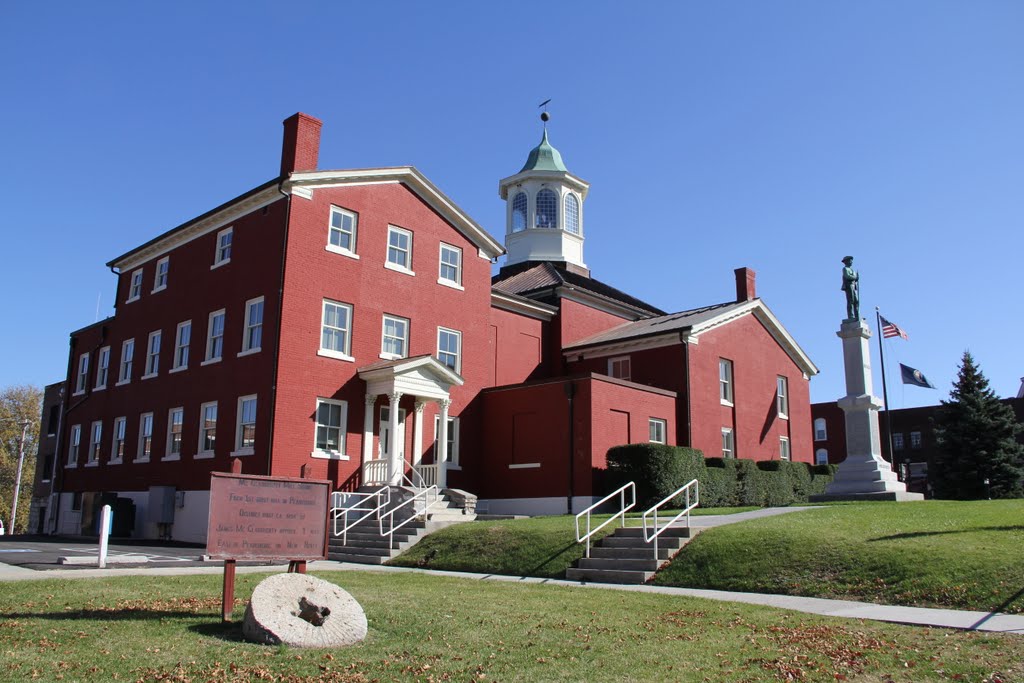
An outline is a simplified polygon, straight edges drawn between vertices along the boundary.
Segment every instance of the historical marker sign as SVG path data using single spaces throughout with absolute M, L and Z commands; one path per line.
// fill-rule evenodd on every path
M 303 560 L 326 559 L 328 502 L 331 488 L 331 481 L 234 474 L 213 472 L 211 479 L 207 550 L 212 559 L 239 560 Z

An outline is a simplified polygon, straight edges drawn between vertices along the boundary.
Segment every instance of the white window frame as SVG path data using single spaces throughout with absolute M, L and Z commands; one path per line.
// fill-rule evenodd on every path
M 923 443 L 922 438 L 922 433 L 919 431 L 910 431 L 910 445 L 911 449 L 918 449 L 922 448 Z
M 124 451 L 126 447 L 125 441 L 126 427 L 126 417 L 123 416 L 115 418 L 112 429 L 112 436 L 110 456 L 108 460 L 108 464 L 121 464 L 123 460 Z
M 626 381 L 631 381 L 631 355 L 613 357 L 609 358 L 607 364 L 607 376 Z
M 162 338 L 162 330 L 155 330 L 149 334 L 147 342 L 147 349 L 145 363 L 145 374 L 140 378 L 143 380 L 154 378 L 159 374 L 159 363 Z
M 184 443 L 184 410 L 182 406 L 169 409 L 168 414 L 166 433 L 165 452 L 162 461 L 178 461 L 181 459 Z M 172 429 L 175 423 L 174 417 L 176 413 L 179 415 L 178 425 L 180 425 L 178 444 L 179 448 L 177 453 L 173 452 L 172 446 L 174 433 Z
M 828 453 L 827 449 L 823 448 L 818 448 L 815 453 L 815 465 L 827 465 L 829 461 L 828 460 Z
M 330 252 L 356 259 L 360 258 L 356 250 L 358 227 L 358 213 L 332 205 L 330 209 L 328 227 L 328 239 L 325 249 Z M 334 219 L 335 215 L 340 215 L 351 218 L 352 224 L 352 229 L 350 233 L 340 228 L 334 226 Z M 333 244 L 331 238 L 335 232 L 345 235 L 349 235 L 349 240 L 351 248 L 344 247 Z
M 134 338 L 122 341 L 121 354 L 119 361 L 119 369 L 118 380 L 115 386 L 118 386 L 130 383 L 134 360 Z M 130 357 L 126 357 L 130 351 Z
M 789 419 L 789 414 L 788 378 L 784 376 L 777 376 L 777 409 L 779 418 L 784 419 Z
M 169 372 L 178 372 L 188 368 L 190 357 L 191 335 L 192 321 L 188 320 L 178 323 L 175 334 L 175 345 L 173 354 L 172 367 Z M 183 333 L 187 330 L 187 339 L 183 341 Z
M 69 439 L 67 460 L 65 466 L 68 468 L 75 468 L 77 467 L 81 436 L 81 424 L 76 424 L 71 427 Z
M 154 285 L 151 293 L 156 293 L 167 288 L 169 272 L 169 256 L 165 256 L 156 262 L 154 277 Z
M 409 345 L 411 334 L 410 328 L 411 324 L 410 319 L 388 314 L 384 314 L 382 318 L 382 337 L 380 358 L 390 360 L 405 358 L 409 356 Z M 388 319 L 399 322 L 404 323 L 405 337 L 386 337 L 385 334 Z M 398 354 L 389 353 L 385 351 L 385 342 L 387 338 L 396 339 L 403 339 L 403 354 Z
M 318 355 L 330 358 L 351 362 L 355 360 L 351 355 L 352 332 L 354 309 L 351 304 L 323 298 L 321 309 L 321 326 L 320 343 Z M 346 310 L 347 327 L 328 326 L 326 320 L 328 306 L 338 307 Z M 344 342 L 342 350 L 324 347 L 324 331 L 328 328 L 333 331 L 340 331 L 344 333 Z
M 94 390 L 102 390 L 106 388 L 108 382 L 109 376 L 110 346 L 106 346 L 99 349 L 97 361 L 96 376 Z
M 437 283 L 445 286 L 464 291 L 462 284 L 463 260 L 463 252 L 461 248 L 456 246 L 441 242 L 439 247 L 438 278 Z M 456 258 L 456 262 L 454 266 L 444 261 L 444 258 L 446 250 L 455 254 Z M 455 278 L 449 278 L 444 276 L 444 267 L 455 268 Z
M 779 455 L 781 460 L 791 461 L 792 459 L 791 446 L 789 437 L 785 436 L 779 436 Z
M 667 444 L 667 420 L 661 418 L 649 417 L 649 442 L 652 443 Z
M 233 247 L 233 226 L 218 232 L 216 236 L 214 262 L 210 269 L 212 270 L 231 262 L 231 255 Z M 229 240 L 226 246 L 223 242 L 226 236 Z
M 140 463 L 145 463 L 150 462 L 152 453 L 154 421 L 152 412 L 148 412 L 140 415 L 136 457 L 133 462 Z M 149 439 L 149 452 L 147 453 L 144 445 L 147 438 Z
M 141 296 L 143 276 L 143 269 L 139 268 L 132 272 L 130 276 L 128 297 L 124 303 L 130 303 L 139 300 Z
M 734 371 L 734 365 L 732 360 L 723 358 L 719 358 L 719 374 L 720 402 L 722 405 L 733 406 L 735 398 Z
M 314 442 L 311 457 L 323 459 L 344 460 L 350 459 L 346 452 L 347 448 L 347 401 L 317 397 L 313 418 L 314 428 Z M 318 433 L 321 426 L 331 429 L 336 428 L 330 425 L 321 425 L 318 421 L 320 406 L 325 404 L 339 406 L 340 412 L 339 436 L 338 441 L 340 450 L 334 451 L 319 448 L 319 442 Z
M 256 394 L 239 397 L 237 402 L 235 436 L 235 449 L 231 452 L 230 456 L 244 456 L 254 454 L 254 446 L 242 446 L 242 438 L 244 426 L 250 423 L 243 423 L 243 406 L 245 402 L 250 400 L 254 402 L 256 411 L 258 411 L 258 398 Z M 255 444 L 256 415 L 254 413 L 252 422 L 253 432 L 253 443 Z
M 905 443 L 904 436 L 902 432 L 892 433 L 893 445 L 893 451 L 901 451 L 905 449 Z
M 459 458 L 459 433 L 460 417 L 448 415 L 449 426 L 448 435 L 448 441 L 451 454 L 451 460 L 447 460 L 447 453 L 444 460 L 437 459 L 440 424 L 440 414 L 434 415 L 434 439 L 433 444 L 434 450 L 435 464 L 445 463 L 449 469 L 461 469 Z
M 721 458 L 736 458 L 735 439 L 735 433 L 732 427 L 721 427 L 722 443 L 722 449 Z
M 460 331 L 439 326 L 437 329 L 437 360 L 451 369 L 457 374 L 461 374 L 462 348 L 462 334 Z M 457 350 L 454 354 L 455 358 L 455 367 L 453 368 L 443 361 L 441 357 L 442 352 L 441 347 L 441 338 L 443 333 L 456 336 L 457 342 Z M 445 351 L 445 355 L 452 355 L 450 351 Z
M 384 267 L 391 270 L 405 274 L 414 276 L 415 272 L 412 270 L 413 260 L 413 232 L 409 230 L 390 225 L 388 226 L 387 241 L 385 247 L 385 258 Z M 405 235 L 408 239 L 408 248 L 405 250 L 391 246 L 391 236 L 395 233 Z M 406 265 L 400 264 L 391 260 L 391 251 L 392 249 L 405 254 Z
M 814 441 L 827 441 L 827 421 L 823 418 L 816 418 L 813 423 L 814 435 Z
M 206 348 L 204 361 L 200 364 L 203 366 L 221 361 L 223 357 L 224 345 L 224 338 L 226 330 L 226 309 L 221 309 L 211 312 L 208 316 L 208 322 L 206 340 Z M 216 356 L 212 355 L 214 348 L 214 321 L 219 315 L 222 319 L 220 336 L 216 338 L 220 340 L 220 348 L 219 352 Z
M 245 315 L 242 339 L 242 348 L 237 356 L 243 356 L 257 353 L 261 351 L 262 345 L 263 328 L 265 312 L 265 297 L 261 296 L 246 301 L 245 308 Z M 259 318 L 258 322 L 253 322 L 253 310 L 259 305 Z M 254 333 L 258 336 L 257 343 L 253 343 L 253 339 Z
M 103 422 L 101 420 L 91 422 L 89 445 L 87 455 L 86 467 L 95 467 L 99 465 L 99 458 L 102 439 L 102 430 Z
M 219 417 L 218 412 L 218 403 L 215 401 L 203 403 L 200 407 L 199 416 L 199 432 L 197 448 L 195 459 L 204 459 L 213 458 L 215 455 Z M 207 409 L 212 407 L 214 411 L 213 426 L 213 447 L 209 449 L 205 448 L 206 434 L 206 429 L 205 425 Z
M 84 394 L 88 385 L 89 363 L 89 353 L 84 353 L 79 356 L 78 370 L 76 378 L 76 382 L 74 395 L 79 395 Z

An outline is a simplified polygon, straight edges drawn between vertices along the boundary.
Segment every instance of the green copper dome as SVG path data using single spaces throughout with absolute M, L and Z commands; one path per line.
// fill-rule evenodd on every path
M 548 142 L 546 127 L 540 144 L 531 151 L 525 164 L 519 173 L 535 170 L 568 172 L 562 160 L 560 153 Z

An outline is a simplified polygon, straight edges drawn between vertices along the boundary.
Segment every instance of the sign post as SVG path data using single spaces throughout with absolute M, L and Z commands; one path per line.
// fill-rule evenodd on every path
M 103 505 L 101 509 L 99 525 L 100 527 L 98 557 L 98 568 L 102 569 L 105 568 L 108 551 L 108 545 L 112 524 L 112 514 L 110 505 Z

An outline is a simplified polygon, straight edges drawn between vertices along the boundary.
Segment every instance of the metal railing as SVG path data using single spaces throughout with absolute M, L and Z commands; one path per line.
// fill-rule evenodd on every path
M 690 525 L 690 511 L 699 506 L 699 481 L 695 478 L 675 491 L 643 513 L 643 530 L 645 542 L 649 543 L 653 541 L 654 557 L 658 560 L 658 537 L 669 527 L 685 515 L 687 529 Z M 663 523 L 659 523 L 658 514 L 660 507 L 670 502 L 679 496 L 685 494 L 685 502 L 683 508 L 675 517 Z M 649 529 L 649 518 L 653 514 L 653 523 Z
M 576 539 L 578 543 L 586 542 L 586 558 L 590 557 L 591 539 L 595 533 L 599 531 L 617 518 L 621 516 L 622 520 L 622 526 L 625 527 L 625 513 L 636 505 L 636 491 L 635 484 L 631 481 L 625 485 L 576 515 Z M 619 511 L 595 528 L 591 528 L 591 515 L 595 509 L 619 495 Z M 581 535 L 580 522 L 585 516 L 586 520 L 586 535 Z M 626 494 L 628 490 L 630 495 L 628 506 Z
M 389 484 L 388 460 L 384 459 L 374 459 L 364 462 L 362 470 L 362 481 L 363 485 L 371 486 L 376 485 L 385 485 Z
M 347 531 L 360 522 L 375 515 L 380 519 L 381 511 L 391 504 L 391 491 L 387 486 L 380 489 L 371 493 L 356 493 L 334 492 L 331 498 L 331 515 L 333 526 L 333 533 L 335 537 L 342 536 L 342 544 L 347 544 Z M 349 517 L 354 513 L 359 513 L 354 520 Z
M 383 537 L 391 538 L 396 531 L 404 526 L 420 515 L 424 515 L 441 499 L 440 494 L 436 486 L 431 486 L 417 491 L 415 495 L 392 508 L 378 517 L 379 534 Z M 412 510 L 408 517 L 396 524 L 395 519 L 396 513 L 411 505 Z M 389 522 L 385 530 L 385 519 Z

